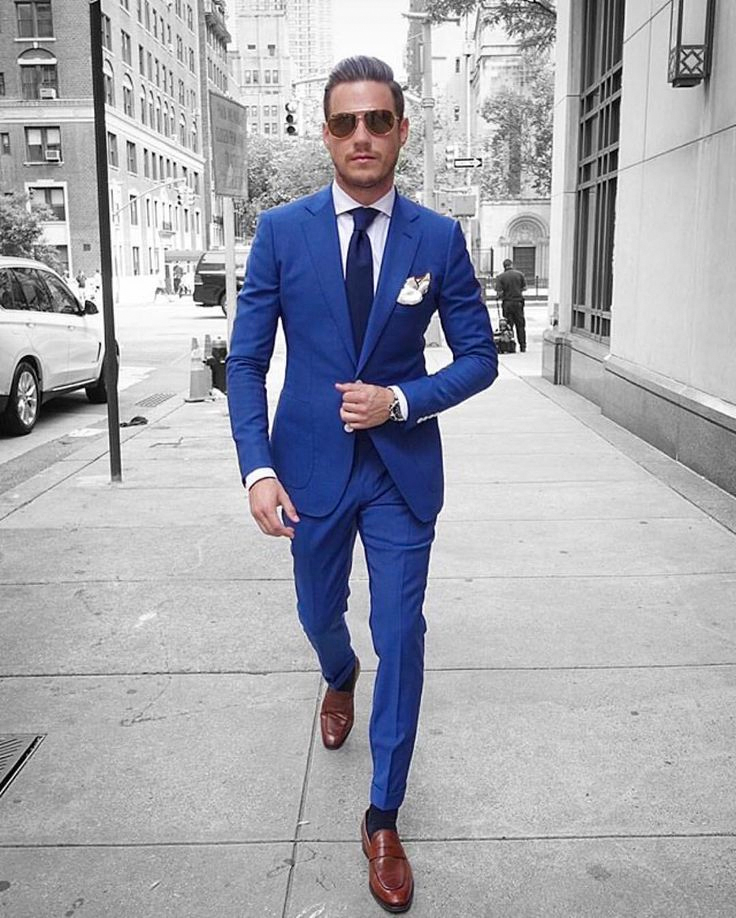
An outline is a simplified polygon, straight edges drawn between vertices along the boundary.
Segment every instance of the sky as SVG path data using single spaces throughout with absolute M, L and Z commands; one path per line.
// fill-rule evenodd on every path
M 397 77 L 404 78 L 403 54 L 409 22 L 401 14 L 409 10 L 409 0 L 333 0 L 333 23 L 334 51 L 336 59 L 360 53 L 367 54 L 381 58 L 392 67 Z

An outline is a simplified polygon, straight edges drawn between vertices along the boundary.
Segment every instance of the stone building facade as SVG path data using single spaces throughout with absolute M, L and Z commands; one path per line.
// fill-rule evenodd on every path
M 551 379 L 570 386 L 600 406 L 603 413 L 732 493 L 736 493 L 736 311 L 727 268 L 736 249 L 736 59 L 731 51 L 736 35 L 736 4 L 725 2 L 694 4 L 714 13 L 710 77 L 688 88 L 675 88 L 668 80 L 671 2 L 643 3 L 636 0 L 559 0 L 550 305 L 553 326 L 545 339 L 544 372 Z

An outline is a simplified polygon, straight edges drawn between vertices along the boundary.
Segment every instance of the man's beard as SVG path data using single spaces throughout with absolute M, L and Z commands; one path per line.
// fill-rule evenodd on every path
M 367 189 L 382 184 L 388 177 L 393 175 L 398 161 L 400 149 L 391 162 L 386 164 L 386 168 L 382 170 L 379 175 L 372 177 L 366 176 L 363 180 L 359 175 L 355 176 L 351 176 L 344 173 L 337 164 L 333 162 L 336 172 L 345 184 Z

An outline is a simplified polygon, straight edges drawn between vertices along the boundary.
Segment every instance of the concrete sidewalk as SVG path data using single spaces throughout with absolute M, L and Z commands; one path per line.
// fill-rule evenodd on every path
M 426 690 L 419 738 L 401 828 L 416 874 L 415 918 L 733 916 L 736 899 L 736 501 L 604 419 L 589 403 L 540 379 L 539 336 L 532 327 L 530 351 L 503 357 L 501 376 L 491 390 L 443 417 L 448 489 L 431 568 Z M 383 914 L 369 895 L 358 830 L 371 775 L 367 725 L 375 660 L 368 635 L 365 566 L 357 556 L 350 622 L 365 673 L 358 686 L 356 729 L 343 750 L 330 754 L 321 747 L 316 717 L 324 686 L 295 617 L 288 544 L 261 536 L 247 515 L 223 401 L 187 405 L 177 398 L 150 415 L 151 424 L 124 432 L 123 485 L 111 485 L 103 443 L 91 443 L 0 499 L 0 588 L 3 598 L 0 672 L 0 733 L 41 734 L 45 738 L 0 800 L 0 914 L 20 918 L 338 918 L 367 918 Z M 447 362 L 447 350 L 427 351 L 433 367 Z

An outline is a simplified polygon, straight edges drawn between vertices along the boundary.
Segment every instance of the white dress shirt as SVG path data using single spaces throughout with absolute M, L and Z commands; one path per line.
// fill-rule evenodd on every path
M 373 281 L 374 295 L 377 288 L 396 192 L 393 186 L 385 195 L 369 206 L 379 211 L 366 231 L 371 244 L 373 263 Z M 334 180 L 332 186 L 333 204 L 337 219 L 337 225 L 343 272 L 345 277 L 347 261 L 348 250 L 354 227 L 353 215 L 349 212 L 356 208 L 367 206 L 351 198 Z M 258 480 L 276 477 L 273 468 L 263 467 L 255 469 L 246 476 L 245 485 L 249 490 Z M 388 387 L 398 399 L 403 419 L 408 418 L 408 402 L 400 387 L 393 385 Z

